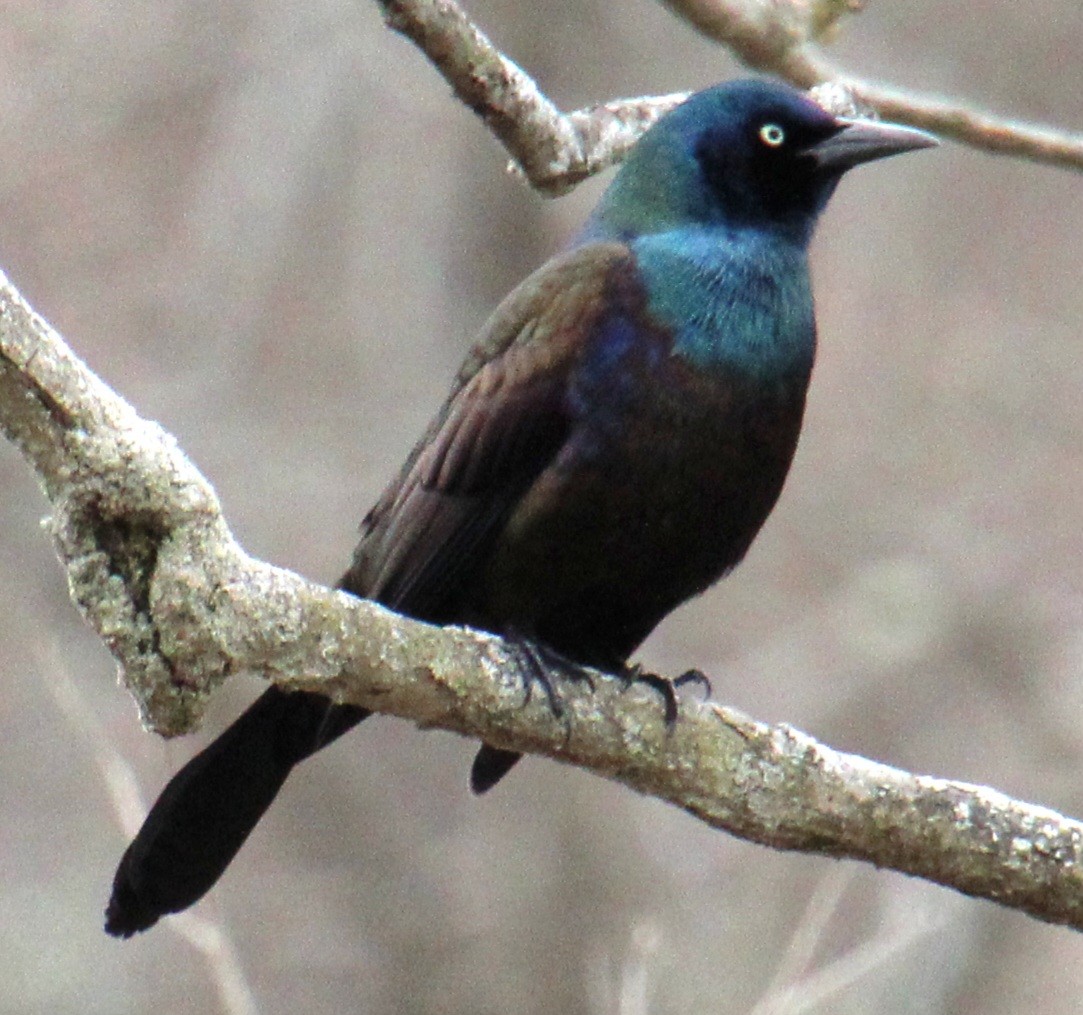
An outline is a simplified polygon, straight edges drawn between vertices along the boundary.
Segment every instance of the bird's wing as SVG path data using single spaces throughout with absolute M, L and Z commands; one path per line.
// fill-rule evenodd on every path
M 362 523 L 362 535 L 350 568 L 339 587 L 433 622 L 455 622 L 462 594 L 484 557 L 483 546 L 498 532 L 515 500 L 553 459 L 565 441 L 570 424 L 565 393 L 567 379 L 579 352 L 613 309 L 614 298 L 627 289 L 616 280 L 631 277 L 632 255 L 623 244 L 598 242 L 553 259 L 519 285 L 496 309 L 459 373 L 451 395 L 395 479 Z

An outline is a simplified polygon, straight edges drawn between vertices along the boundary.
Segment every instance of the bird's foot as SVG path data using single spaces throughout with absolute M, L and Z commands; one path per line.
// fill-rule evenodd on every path
M 592 691 L 596 688 L 592 677 L 577 663 L 543 643 L 512 635 L 509 640 L 525 684 L 524 706 L 531 701 L 534 685 L 540 686 L 545 693 L 552 713 L 558 718 L 564 715 L 564 704 L 556 684 L 556 677 L 575 683 L 586 682 Z
M 592 677 L 581 666 L 545 644 L 533 641 L 510 632 L 506 637 L 525 687 L 524 707 L 531 701 L 534 685 L 539 685 L 544 691 L 553 714 L 558 720 L 565 717 L 565 706 L 557 686 L 558 679 L 587 683 L 593 692 L 595 685 Z M 471 789 L 476 795 L 484 794 L 501 780 L 520 758 L 522 754 L 482 743 L 473 763 L 470 778 Z M 566 737 L 572 736 L 570 722 L 565 718 Z
M 707 697 L 711 695 L 711 684 L 706 675 L 698 669 L 692 669 L 674 678 L 663 677 L 645 670 L 637 663 L 624 668 L 620 675 L 626 686 L 631 686 L 636 683 L 642 683 L 661 694 L 664 704 L 664 720 L 667 728 L 671 728 L 677 720 L 679 703 L 677 691 L 682 687 L 695 684 L 702 687 Z

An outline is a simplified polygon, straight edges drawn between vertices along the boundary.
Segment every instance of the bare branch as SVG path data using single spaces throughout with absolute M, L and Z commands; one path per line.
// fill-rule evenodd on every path
M 875 110 L 886 119 L 907 123 L 959 141 L 990 153 L 1009 155 L 1068 169 L 1083 170 L 1083 136 L 1058 129 L 1012 121 L 958 103 L 914 94 L 851 78 L 841 78 L 842 82 L 857 99 Z
M 440 71 L 462 101 L 482 117 L 513 158 L 513 167 L 536 189 L 551 196 L 564 193 L 585 178 L 619 161 L 630 146 L 660 115 L 684 99 L 684 94 L 618 100 L 565 114 L 541 92 L 535 81 L 494 46 L 453 0 L 376 0 L 391 27 L 413 41 Z M 841 16 L 861 9 L 860 0 L 661 0 L 669 8 L 708 37 L 727 46 L 749 68 L 778 76 L 806 90 L 828 82 L 843 85 L 865 109 L 895 121 L 912 124 L 988 152 L 1011 155 L 1064 168 L 1083 170 L 1083 135 L 1010 121 L 963 104 L 911 94 L 854 78 L 825 59 L 815 45 L 835 35 Z
M 578 182 L 619 161 L 634 141 L 660 116 L 685 98 L 685 93 L 664 97 L 621 100 L 565 115 L 538 87 L 534 80 L 499 51 L 453 0 L 377 0 L 388 26 L 407 37 L 424 52 L 451 85 L 459 99 L 481 117 L 513 158 L 515 168 L 538 190 L 553 196 L 569 191 Z
M 1014 122 L 976 109 L 964 103 L 936 99 L 886 87 L 856 78 L 824 59 L 814 44 L 836 33 L 840 16 L 862 9 L 854 0 L 787 0 L 781 3 L 758 0 L 662 0 L 664 4 L 712 40 L 722 42 L 745 64 L 755 70 L 775 74 L 806 90 L 824 82 L 836 82 L 844 86 L 860 104 L 888 119 L 922 128 L 988 152 L 1012 155 L 1065 168 L 1083 170 L 1083 136 L 1056 129 Z
M 596 690 L 567 686 L 565 719 L 557 721 L 543 701 L 525 705 L 514 661 L 501 639 L 460 628 L 435 628 L 305 580 L 247 556 L 232 538 L 211 487 L 159 426 L 147 422 L 89 371 L 0 274 L 0 428 L 23 449 L 53 504 L 51 526 L 75 602 L 114 653 L 147 721 L 164 734 L 184 732 L 197 720 L 209 692 L 229 674 L 246 669 L 288 686 L 320 691 L 332 697 L 519 751 L 538 753 L 587 768 L 681 807 L 717 828 L 775 847 L 865 860 L 1021 909 L 1043 920 L 1083 928 L 1083 824 L 984 788 L 913 775 L 828 748 L 786 726 L 769 727 L 718 705 L 686 703 L 675 729 L 667 729 L 654 694 L 598 675 Z

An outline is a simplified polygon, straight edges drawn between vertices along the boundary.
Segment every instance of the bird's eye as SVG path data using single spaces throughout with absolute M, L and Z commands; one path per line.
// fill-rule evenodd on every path
M 779 148 L 785 141 L 786 136 L 783 128 L 777 124 L 773 123 L 767 123 L 762 125 L 759 131 L 759 138 L 766 145 L 771 148 Z

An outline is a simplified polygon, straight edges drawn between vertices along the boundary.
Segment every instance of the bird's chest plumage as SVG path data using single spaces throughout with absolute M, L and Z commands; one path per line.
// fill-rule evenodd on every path
M 784 305 L 789 294 L 770 281 L 753 282 L 740 294 L 703 273 L 676 281 L 664 294 L 645 285 L 641 301 L 624 301 L 625 311 L 609 318 L 584 349 L 566 387 L 572 429 L 562 451 L 517 504 L 499 540 L 486 583 L 489 602 L 508 614 L 502 621 L 529 629 L 558 649 L 603 665 L 621 661 L 666 613 L 719 578 L 743 556 L 778 497 L 797 442 L 814 345 L 810 307 Z
M 703 589 L 740 560 L 777 499 L 797 443 L 807 387 L 807 370 L 768 378 L 752 377 L 731 364 L 700 365 L 662 342 L 652 348 L 635 349 L 606 390 L 596 392 L 547 478 L 567 489 L 567 501 L 581 501 L 577 516 L 591 512 L 603 525 L 598 539 L 605 548 L 605 571 L 620 571 L 639 580 L 679 590 L 682 599 Z

